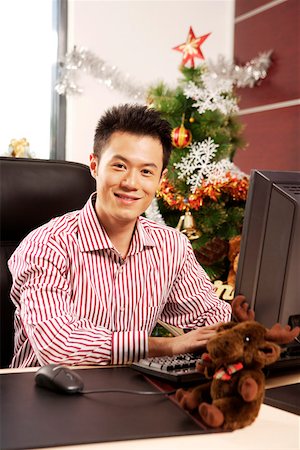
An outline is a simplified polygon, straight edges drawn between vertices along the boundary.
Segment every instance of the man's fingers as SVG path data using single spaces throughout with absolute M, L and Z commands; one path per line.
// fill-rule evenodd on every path
M 224 323 L 217 323 L 216 324 L 208 325 L 200 328 L 198 329 L 205 330 L 216 330 Z
M 196 329 L 193 337 L 194 342 L 197 346 L 200 345 L 200 346 L 205 345 L 210 338 L 214 337 L 217 333 L 214 329 L 207 329 L 206 327 L 204 328 Z
M 173 344 L 173 354 L 184 353 L 191 351 L 198 351 L 202 349 L 204 350 L 208 340 L 217 335 L 217 330 L 222 323 L 217 324 L 211 325 L 198 328 L 187 333 L 173 338 L 172 342 Z

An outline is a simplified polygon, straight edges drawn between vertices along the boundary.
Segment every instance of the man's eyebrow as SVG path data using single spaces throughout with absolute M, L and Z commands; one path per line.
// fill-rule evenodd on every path
M 112 160 L 115 159 L 120 159 L 125 162 L 127 163 L 130 162 L 128 159 L 121 155 L 117 154 L 115 155 L 113 155 Z M 145 162 L 140 164 L 142 166 L 152 167 L 158 169 L 157 165 L 154 163 L 149 162 Z

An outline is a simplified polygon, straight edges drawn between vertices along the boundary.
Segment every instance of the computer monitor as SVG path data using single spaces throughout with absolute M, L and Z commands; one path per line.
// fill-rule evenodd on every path
M 300 321 L 300 172 L 268 171 L 252 170 L 250 177 L 250 182 L 248 195 L 246 203 L 238 267 L 236 279 L 235 294 L 243 294 L 255 312 L 255 319 L 267 327 L 271 326 L 276 323 L 295 325 Z

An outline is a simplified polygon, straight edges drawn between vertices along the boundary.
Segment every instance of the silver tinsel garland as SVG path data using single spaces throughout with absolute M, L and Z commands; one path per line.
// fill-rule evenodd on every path
M 80 94 L 83 92 L 78 84 L 77 79 L 78 72 L 81 71 L 88 73 L 99 81 L 104 83 L 109 88 L 123 93 L 128 97 L 137 100 L 144 100 L 146 96 L 146 88 L 133 82 L 129 74 L 123 74 L 115 65 L 111 65 L 88 50 L 83 48 L 79 50 L 75 47 L 71 52 L 66 54 L 65 58 L 61 66 L 60 76 L 55 88 L 60 95 L 67 95 Z
M 267 76 L 267 72 L 271 64 L 271 55 L 273 51 L 271 49 L 270 51 L 261 53 L 255 58 L 248 62 L 243 66 L 242 66 L 226 61 L 224 57 L 220 55 L 216 63 L 209 61 L 207 67 L 209 74 L 214 78 L 231 80 L 236 87 L 254 87 L 257 82 L 263 79 Z
M 60 95 L 68 95 L 81 94 L 83 91 L 79 85 L 77 80 L 79 71 L 87 73 L 99 81 L 104 83 L 108 88 L 118 91 L 124 94 L 129 98 L 139 101 L 146 101 L 147 91 L 150 86 L 144 86 L 134 82 L 129 74 L 124 74 L 119 70 L 117 66 L 110 64 L 90 51 L 83 48 L 78 50 L 75 46 L 71 53 L 67 53 L 61 65 L 60 75 L 55 88 Z M 232 80 L 238 87 L 252 87 L 259 81 L 265 78 L 269 67 L 271 63 L 271 55 L 272 51 L 260 53 L 256 58 L 242 66 L 225 61 L 224 57 L 220 56 L 215 64 L 211 62 L 205 63 L 208 71 L 213 78 L 228 79 Z

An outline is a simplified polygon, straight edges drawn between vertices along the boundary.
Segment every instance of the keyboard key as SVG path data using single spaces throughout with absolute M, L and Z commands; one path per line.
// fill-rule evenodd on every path
M 153 376 L 171 381 L 183 383 L 194 381 L 199 381 L 204 380 L 204 376 L 197 372 L 195 366 L 199 357 L 190 353 L 173 356 L 146 358 L 141 360 L 137 363 L 132 364 L 132 367 L 137 370 Z

